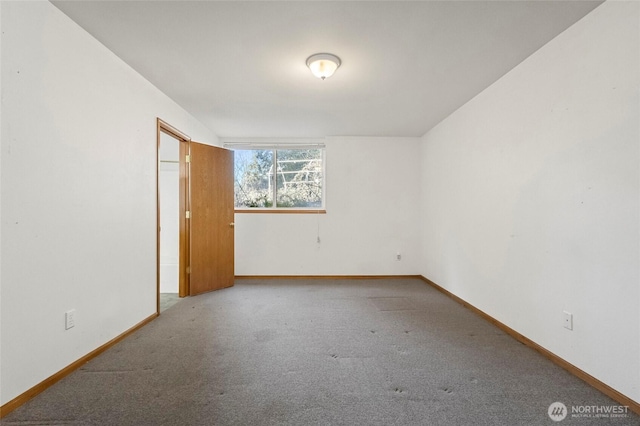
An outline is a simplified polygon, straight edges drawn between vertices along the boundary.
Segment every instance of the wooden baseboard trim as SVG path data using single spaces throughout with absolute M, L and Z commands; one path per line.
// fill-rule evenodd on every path
M 468 309 L 477 314 L 523 344 L 532 348 L 547 358 L 554 363 L 611 398 L 620 404 L 629 407 L 630 410 L 640 415 L 640 404 L 577 367 L 511 328 L 447 290 L 434 282 L 423 276 L 418 276 L 426 283 Z
M 102 345 L 46 379 L 0 407 L 0 419 L 48 388 L 68 375 L 92 359 L 96 357 L 126 337 L 150 322 L 159 315 L 155 313 L 111 340 Z
M 350 279 L 355 280 L 378 279 L 390 279 L 399 278 L 403 279 L 410 278 L 414 278 L 421 279 L 422 275 L 236 275 L 235 279 L 247 279 L 251 280 L 256 279 L 271 279 L 294 280 L 304 279 L 311 280 L 335 280 Z

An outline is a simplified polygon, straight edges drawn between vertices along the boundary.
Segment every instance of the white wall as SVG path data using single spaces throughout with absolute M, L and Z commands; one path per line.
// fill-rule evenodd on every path
M 628 396 L 640 402 L 640 282 L 639 269 L 640 121 L 639 2 L 610 2 L 604 4 L 548 44 L 424 136 L 422 148 L 422 274 L 556 354 Z M 574 331 L 563 328 L 563 309 L 574 314 Z
M 419 200 L 419 138 L 334 137 L 326 139 L 326 214 L 317 215 L 303 214 L 236 214 L 235 222 L 236 275 L 359 275 L 418 274 L 419 245 L 417 228 Z M 402 261 L 394 260 L 399 249 L 402 254 Z M 318 226 L 322 243 L 317 243 Z
M 1 206 L 2 213 L 0 403 L 5 403 L 156 312 L 156 116 L 161 118 L 198 140 L 218 144 L 215 136 L 48 2 L 0 2 L 2 34 Z M 64 331 L 64 311 L 76 308 L 76 327 Z

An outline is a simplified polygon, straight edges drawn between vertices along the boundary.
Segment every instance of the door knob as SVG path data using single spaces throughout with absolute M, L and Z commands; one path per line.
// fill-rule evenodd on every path
M 233 223 L 232 221 L 230 224 L 230 228 L 231 226 L 233 228 L 235 225 L 234 221 Z

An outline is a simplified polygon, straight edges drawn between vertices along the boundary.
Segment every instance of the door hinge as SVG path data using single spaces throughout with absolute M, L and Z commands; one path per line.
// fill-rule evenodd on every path
M 190 219 L 190 211 L 186 211 L 185 215 L 186 219 Z
M 191 156 L 190 155 L 186 155 L 185 157 L 185 161 L 186 163 L 190 163 Z

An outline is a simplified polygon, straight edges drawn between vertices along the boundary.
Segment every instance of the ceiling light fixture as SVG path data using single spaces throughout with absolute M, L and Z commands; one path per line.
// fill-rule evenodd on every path
M 326 53 L 319 53 L 311 56 L 306 60 L 306 64 L 314 75 L 320 79 L 324 80 L 334 74 L 334 73 L 341 64 L 341 59 L 332 54 Z

